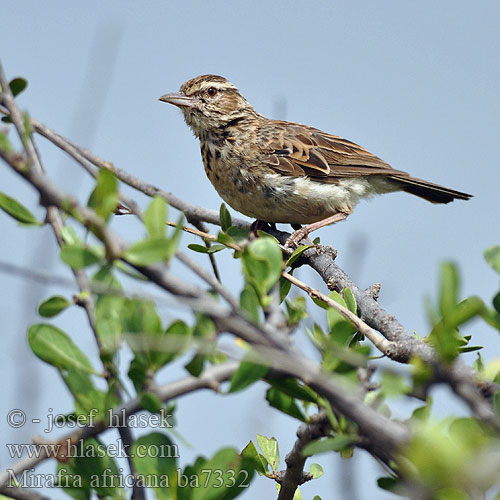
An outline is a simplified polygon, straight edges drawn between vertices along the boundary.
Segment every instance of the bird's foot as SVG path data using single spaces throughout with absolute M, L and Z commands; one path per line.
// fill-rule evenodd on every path
M 295 249 L 299 247 L 302 240 L 305 240 L 305 245 L 312 245 L 312 243 L 307 237 L 309 233 L 309 226 L 305 226 L 296 230 L 286 239 L 284 246 L 287 248 Z
M 307 237 L 311 233 L 316 230 L 326 226 L 334 223 L 339 222 L 347 218 L 348 214 L 343 212 L 339 212 L 335 214 L 326 218 L 313 223 L 307 225 L 297 230 L 287 239 L 285 243 L 285 247 L 292 248 L 296 249 L 299 245 L 299 242 Z M 306 244 L 312 244 L 307 238 Z M 295 229 L 297 226 L 291 226 Z

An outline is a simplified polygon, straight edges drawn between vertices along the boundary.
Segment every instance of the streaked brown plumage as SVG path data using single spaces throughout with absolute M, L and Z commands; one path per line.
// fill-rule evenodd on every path
M 163 95 L 160 100 L 178 106 L 183 112 L 186 121 L 200 141 L 206 174 L 222 198 L 237 211 L 261 221 L 273 223 L 309 224 L 296 233 L 293 243 L 319 227 L 341 220 L 349 214 L 359 199 L 367 196 L 395 191 L 405 191 L 435 203 L 447 203 L 456 199 L 468 200 L 471 195 L 412 177 L 405 172 L 396 170 L 379 158 L 356 144 L 340 137 L 331 135 L 309 126 L 266 118 L 255 111 L 234 86 L 221 76 L 203 74 L 181 85 L 180 92 Z

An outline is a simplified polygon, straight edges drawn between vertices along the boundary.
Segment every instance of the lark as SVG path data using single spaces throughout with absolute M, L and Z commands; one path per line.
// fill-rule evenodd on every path
M 393 168 L 387 163 L 360 146 L 344 138 L 326 133 L 313 127 L 291 122 L 269 119 L 255 111 L 234 85 L 220 75 L 202 75 L 188 81 L 181 86 L 180 91 L 163 95 L 160 100 L 181 108 L 186 122 L 199 140 L 205 172 L 222 199 L 238 212 L 255 219 L 257 223 L 289 223 L 296 230 L 288 240 L 286 245 L 295 246 L 313 231 L 346 218 L 361 198 L 403 190 L 435 204 L 446 204 L 456 199 L 469 200 L 471 195 L 413 177 L 407 173 Z

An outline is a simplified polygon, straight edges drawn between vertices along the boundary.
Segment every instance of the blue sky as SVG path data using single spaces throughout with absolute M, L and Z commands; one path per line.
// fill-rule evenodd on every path
M 457 262 L 463 274 L 463 295 L 478 294 L 488 301 L 498 288 L 498 279 L 481 257 L 485 247 L 499 242 L 498 201 L 500 144 L 499 35 L 500 4 L 497 0 L 474 3 L 462 1 L 321 1 L 185 2 L 113 0 L 80 2 L 21 0 L 5 3 L 0 37 L 1 57 L 8 77 L 24 76 L 30 85 L 18 102 L 37 119 L 122 168 L 195 204 L 218 209 L 221 200 L 204 175 L 198 145 L 178 110 L 157 101 L 162 94 L 177 90 L 184 81 L 201 73 L 225 75 L 263 115 L 309 124 L 355 141 L 401 171 L 475 195 L 472 200 L 438 207 L 406 194 L 391 194 L 360 203 L 347 222 L 321 230 L 322 242 L 332 244 L 339 252 L 338 262 L 362 286 L 382 282 L 380 302 L 409 328 L 425 335 L 427 326 L 422 296 L 436 292 L 438 263 L 446 258 Z M 2 375 L 5 385 L 2 410 L 19 407 L 45 415 L 49 404 L 57 405 L 56 411 L 68 411 L 70 401 L 55 371 L 31 356 L 25 340 L 26 326 L 36 321 L 35 304 L 51 294 L 71 291 L 28 284 L 13 276 L 2 274 L 0 292 Z M 296 423 L 275 414 L 260 402 L 263 386 L 233 399 L 204 395 L 180 400 L 179 430 L 193 445 L 187 456 L 214 451 L 224 444 L 245 445 L 257 432 L 279 438 L 283 456 L 293 443 Z M 56 274 L 70 275 L 51 255 L 56 250 L 49 229 L 24 230 L 0 212 L 2 260 Z M 39 142 L 47 172 L 65 189 L 85 199 L 92 183 L 64 156 L 40 138 Z M 77 311 L 64 313 L 57 321 L 87 353 L 96 354 L 82 314 Z M 317 492 L 329 499 L 338 493 L 339 460 L 322 461 L 328 470 L 323 479 L 304 488 L 305 499 Z M 18 197 L 40 214 L 33 191 L 4 167 L 1 190 Z M 358 498 L 389 499 L 383 492 L 372 493 L 377 470 L 362 458 L 355 461 L 363 485 L 357 484 Z M 487 326 L 472 325 L 473 342 L 488 346 L 487 359 L 498 353 L 498 338 Z M 236 291 L 240 283 L 232 281 L 239 264 L 229 257 L 220 259 L 223 281 Z M 139 239 L 141 229 L 129 218 L 112 223 L 129 240 Z M 34 426 L 5 434 L 9 440 L 26 442 L 41 429 Z M 261 478 L 253 494 L 272 495 L 274 486 Z M 303 270 L 301 277 L 320 287 L 313 273 Z M 161 374 L 164 382 L 181 376 L 181 371 Z M 0 458 L 3 465 L 10 463 L 2 444 Z M 199 405 L 203 405 L 204 418 L 200 422 Z M 185 235 L 184 245 L 196 241 Z M 237 412 L 240 428 L 232 423 Z M 136 196 L 143 206 L 147 199 Z

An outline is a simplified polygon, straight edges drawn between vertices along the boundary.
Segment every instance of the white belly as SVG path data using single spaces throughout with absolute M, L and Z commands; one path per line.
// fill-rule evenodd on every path
M 328 184 L 313 181 L 306 177 L 288 177 L 278 174 L 267 174 L 261 183 L 245 182 L 246 192 L 235 189 L 233 185 L 228 189 L 221 189 L 214 183 L 221 197 L 234 209 L 250 217 L 269 222 L 284 223 L 309 224 L 340 212 L 350 213 L 360 199 L 374 194 L 398 190 L 396 186 L 382 178 L 366 177 L 341 180 L 337 183 Z

